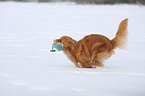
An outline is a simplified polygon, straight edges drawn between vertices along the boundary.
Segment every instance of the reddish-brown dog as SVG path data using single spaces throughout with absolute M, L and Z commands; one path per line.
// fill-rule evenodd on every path
M 73 63 L 78 67 L 87 67 L 87 68 L 96 66 L 100 66 L 100 67 L 104 66 L 101 62 L 112 56 L 113 53 L 114 55 L 114 49 L 118 47 L 119 48 L 124 48 L 127 37 L 128 32 L 127 31 L 128 19 L 124 19 L 120 24 L 118 30 L 114 39 L 110 40 L 106 37 L 101 35 L 96 34 L 92 34 L 84 37 L 84 38 L 79 41 L 78 42 L 74 40 L 70 37 L 66 36 L 64 36 L 59 39 L 54 40 L 54 42 L 58 43 L 62 43 L 63 44 L 63 48 L 62 50 Z

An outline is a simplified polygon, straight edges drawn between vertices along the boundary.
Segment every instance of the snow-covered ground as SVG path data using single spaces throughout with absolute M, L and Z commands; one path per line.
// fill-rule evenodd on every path
M 0 96 L 145 96 L 145 6 L 131 5 L 80 5 L 65 3 L 26 3 L 4 2 L 0 2 Z M 61 52 L 50 53 L 52 43 L 54 39 L 59 38 L 64 35 L 68 35 L 77 40 L 81 39 L 86 35 L 95 33 L 104 35 L 111 39 L 114 38 L 120 22 L 125 18 L 129 18 L 128 33 L 129 31 L 128 47 L 126 50 L 122 50 L 118 49 L 115 50 L 116 54 L 115 54 L 109 59 L 104 62 L 105 66 L 104 68 L 88 69 L 90 68 L 79 68 L 75 67 L 73 63 L 68 60 L 65 55 Z

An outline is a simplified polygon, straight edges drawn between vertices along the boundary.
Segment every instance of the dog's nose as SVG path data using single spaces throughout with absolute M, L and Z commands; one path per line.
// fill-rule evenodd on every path
M 56 43 L 56 40 L 54 40 L 52 41 Z

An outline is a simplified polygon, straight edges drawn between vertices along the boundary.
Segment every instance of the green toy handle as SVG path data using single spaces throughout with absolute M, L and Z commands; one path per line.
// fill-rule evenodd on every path
M 53 50 L 55 42 L 54 44 L 53 42 L 52 48 L 53 49 L 49 51 L 51 52 L 55 52 L 57 50 Z

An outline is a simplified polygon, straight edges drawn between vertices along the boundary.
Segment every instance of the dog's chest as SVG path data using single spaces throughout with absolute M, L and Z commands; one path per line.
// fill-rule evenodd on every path
M 75 56 L 72 56 L 74 55 L 70 53 L 70 52 L 66 50 L 62 52 L 64 52 L 64 53 L 67 57 L 69 59 L 73 62 L 76 61 Z

